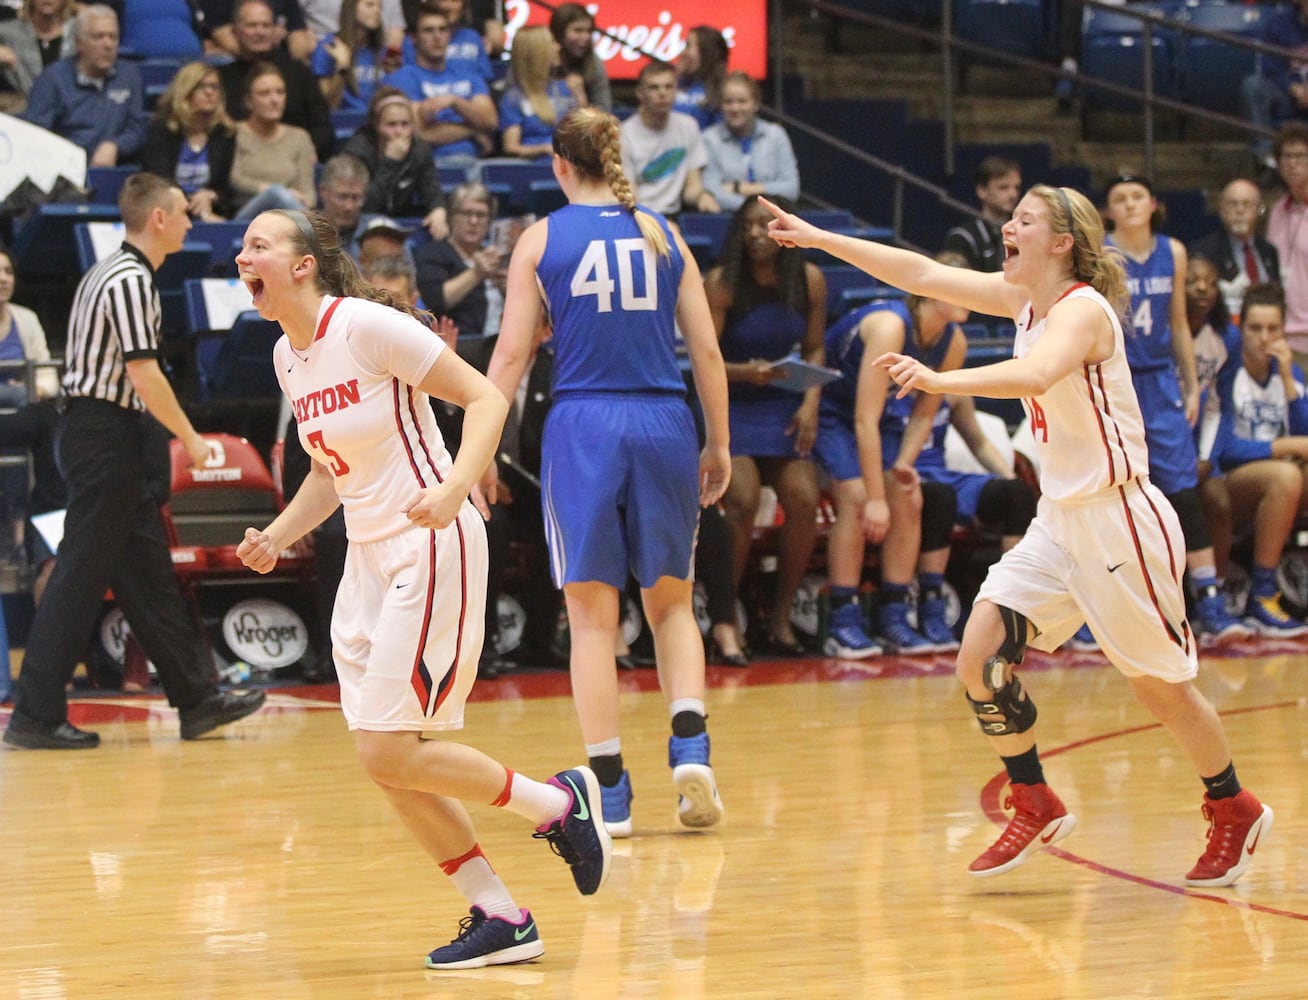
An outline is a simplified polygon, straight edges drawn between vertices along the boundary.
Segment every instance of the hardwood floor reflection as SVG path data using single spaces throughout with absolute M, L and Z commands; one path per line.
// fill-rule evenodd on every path
M 679 830 L 666 758 L 666 713 L 649 669 L 624 675 L 624 750 L 633 775 L 635 838 L 619 844 L 609 884 L 593 899 L 578 898 L 565 868 L 515 815 L 473 807 L 486 855 L 538 923 L 547 951 L 535 964 L 462 973 L 425 973 L 422 956 L 455 935 L 463 901 L 410 839 L 354 762 L 351 741 L 327 688 L 273 693 L 267 710 L 213 739 L 181 744 L 174 713 L 158 699 L 85 699 L 73 717 L 105 737 L 99 751 L 0 753 L 0 865 L 5 873 L 0 920 L 0 998 L 468 997 L 596 998 L 845 997 L 935 998 L 1286 997 L 1299 995 L 1308 937 L 1308 828 L 1304 772 L 1308 741 L 1308 642 L 1273 655 L 1205 660 L 1201 683 L 1226 716 L 1241 778 L 1277 811 L 1275 826 L 1243 880 L 1232 890 L 1185 891 L 1181 878 L 1203 848 L 1202 787 L 1165 734 L 1131 700 L 1124 680 L 1095 657 L 1033 657 L 1026 678 L 1040 709 L 1046 774 L 1081 822 L 1074 836 L 1005 877 L 972 880 L 965 867 L 996 835 L 997 771 L 944 660 L 857 665 L 820 661 L 716 669 L 709 701 L 714 760 L 728 812 L 723 827 L 704 834 Z M 527 773 L 542 776 L 577 762 L 582 749 L 563 674 L 514 676 L 481 685 L 463 738 Z

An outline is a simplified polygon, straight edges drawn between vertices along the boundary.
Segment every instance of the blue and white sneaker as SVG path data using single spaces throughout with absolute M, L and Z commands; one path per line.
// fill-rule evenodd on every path
M 1095 638 L 1088 624 L 1083 624 L 1072 637 L 1065 643 L 1070 649 L 1080 652 L 1092 652 L 1100 650 L 1100 645 Z
M 951 652 L 959 649 L 960 643 L 946 621 L 946 602 L 942 597 L 920 600 L 918 607 L 918 631 L 934 648 L 935 652 Z
M 826 656 L 844 659 L 862 659 L 883 654 L 882 647 L 866 633 L 863 626 L 862 613 L 857 603 L 846 603 L 832 612 L 827 636 L 823 645 L 823 651 Z
M 1308 625 L 1288 614 L 1284 609 L 1278 592 L 1268 596 L 1258 597 L 1250 593 L 1244 614 L 1244 623 L 1256 632 L 1264 636 L 1286 638 L 1291 638 L 1308 634 Z
M 711 827 L 722 819 L 725 811 L 719 795 L 713 771 L 709 763 L 710 740 L 707 732 L 691 737 L 671 736 L 669 740 L 669 765 L 672 769 L 674 785 L 679 795 L 678 816 L 682 826 L 697 829 Z
M 879 630 L 878 639 L 887 650 L 903 655 L 910 655 L 932 653 L 935 649 L 933 644 L 910 625 L 908 619 L 909 605 L 901 601 L 895 601 L 881 605 L 879 613 Z
M 1254 632 L 1250 627 L 1231 616 L 1227 611 L 1223 595 L 1213 587 L 1213 592 L 1196 600 L 1196 616 L 1202 646 L 1218 646 L 1252 637 Z
M 629 838 L 632 834 L 631 803 L 633 795 L 628 771 L 624 770 L 618 783 L 613 786 L 600 785 L 600 794 L 605 827 L 612 838 L 619 839 Z
M 590 767 L 580 766 L 559 773 L 547 781 L 569 793 L 570 799 L 566 809 L 555 819 L 537 828 L 532 837 L 549 841 L 551 849 L 569 864 L 578 890 L 583 895 L 592 895 L 602 886 L 608 875 L 612 852 L 612 841 L 604 823 L 600 786 Z
M 479 907 L 473 906 L 468 917 L 461 918 L 459 935 L 448 944 L 430 952 L 426 959 L 426 967 L 430 969 L 447 970 L 469 969 L 526 962 L 542 956 L 544 949 L 536 925 L 528 910 L 520 910 L 520 921 L 515 924 L 500 916 L 489 916 Z

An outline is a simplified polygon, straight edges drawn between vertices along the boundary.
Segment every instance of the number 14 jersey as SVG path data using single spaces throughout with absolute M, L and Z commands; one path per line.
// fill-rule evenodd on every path
M 1084 283 L 1072 288 L 1063 298 L 1087 298 L 1097 303 L 1109 318 L 1115 338 L 1112 356 L 1096 364 L 1083 365 L 1054 384 L 1042 395 L 1022 401 L 1028 415 L 1036 445 L 1041 492 L 1055 501 L 1088 498 L 1148 473 L 1148 458 L 1143 421 L 1126 359 L 1121 322 L 1105 297 Z M 1032 325 L 1032 308 L 1029 302 L 1017 317 L 1014 357 L 1025 357 L 1046 330 L 1046 318 Z

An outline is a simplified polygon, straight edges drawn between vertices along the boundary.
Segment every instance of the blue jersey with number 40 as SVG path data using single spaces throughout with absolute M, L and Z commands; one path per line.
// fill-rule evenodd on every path
M 678 289 L 684 267 L 681 255 L 669 232 L 670 256 L 663 259 L 645 242 L 632 214 L 620 206 L 569 205 L 548 216 L 546 245 L 537 269 L 552 320 L 554 349 L 553 392 L 556 396 L 572 392 L 628 392 L 685 393 L 685 385 L 677 362 L 675 316 Z M 667 221 L 651 213 L 668 233 Z

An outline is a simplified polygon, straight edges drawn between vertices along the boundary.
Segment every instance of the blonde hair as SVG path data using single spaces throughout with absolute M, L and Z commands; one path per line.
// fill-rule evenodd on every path
M 617 119 L 609 113 L 594 107 L 570 109 L 555 128 L 553 141 L 554 151 L 588 178 L 605 180 L 616 199 L 634 218 L 645 241 L 662 257 L 670 256 L 670 246 L 666 232 L 655 217 L 637 207 L 634 193 L 622 167 L 620 126 Z
M 1030 190 L 1046 204 L 1052 232 L 1057 235 L 1067 233 L 1073 236 L 1073 246 L 1069 257 L 1072 278 L 1088 284 L 1103 295 L 1120 315 L 1128 313 L 1130 299 L 1124 265 L 1119 250 L 1105 244 L 1105 232 L 1102 218 L 1090 200 L 1074 189 L 1037 184 Z
M 553 53 L 555 42 L 547 27 L 543 25 L 533 25 L 519 30 L 514 37 L 511 58 L 511 65 L 514 83 L 528 100 L 536 116 L 546 124 L 555 124 L 558 115 L 549 97 L 548 89 L 552 74 Z
M 189 99 L 206 77 L 212 76 L 217 81 L 219 97 L 218 105 L 213 117 L 210 131 L 220 128 L 229 132 L 233 130 L 233 122 L 226 110 L 223 88 L 216 67 L 199 60 L 189 62 L 179 68 L 158 101 L 154 116 L 171 131 L 185 135 L 195 126 L 196 116 L 191 106 Z

